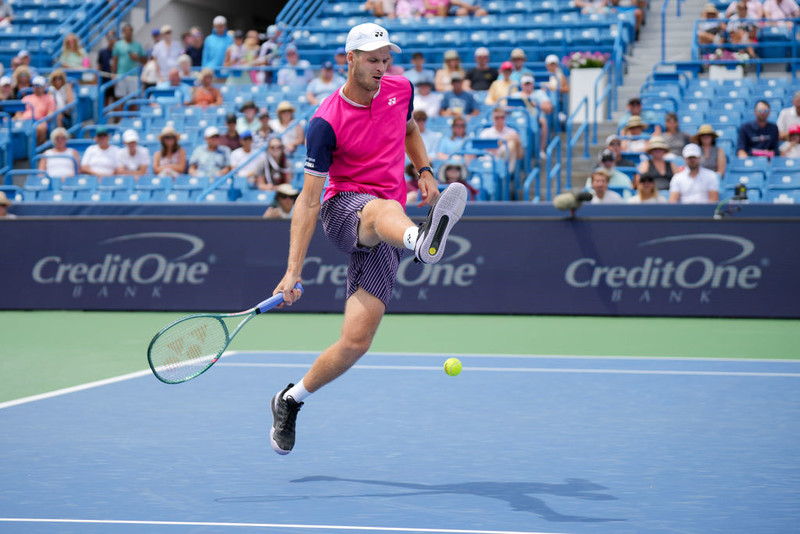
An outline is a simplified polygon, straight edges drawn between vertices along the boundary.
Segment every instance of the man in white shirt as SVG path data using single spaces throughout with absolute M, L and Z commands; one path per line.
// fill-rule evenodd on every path
M 178 58 L 182 55 L 184 50 L 183 46 L 172 38 L 172 29 L 170 25 L 163 25 L 160 30 L 160 39 L 154 46 L 152 52 L 152 56 L 156 61 L 159 79 L 159 81 L 163 81 L 167 80 L 168 74 L 171 69 L 178 67 Z
M 616 192 L 608 189 L 610 177 L 610 172 L 604 167 L 596 167 L 592 173 L 591 178 L 591 182 L 593 197 L 590 203 L 617 204 L 624 203 L 623 198 Z
M 230 160 L 232 169 L 237 169 L 240 165 L 245 164 L 244 166 L 236 171 L 236 176 L 247 176 L 249 184 L 254 185 L 256 181 L 256 177 L 264 175 L 266 162 L 266 152 L 262 152 L 247 163 L 244 163 L 254 155 L 252 148 L 253 142 L 253 134 L 248 130 L 240 133 L 241 147 L 234 150 L 231 154 Z
M 138 144 L 139 140 L 139 136 L 135 130 L 129 129 L 124 132 L 122 139 L 126 147 L 117 151 L 117 161 L 116 174 L 139 176 L 146 173 L 151 162 L 149 150 L 145 147 Z
M 800 91 L 796 91 L 793 95 L 792 106 L 784 109 L 780 112 L 777 120 L 777 124 L 779 132 L 779 138 L 782 140 L 787 140 L 789 128 L 794 125 L 800 125 Z
M 428 116 L 438 116 L 441 106 L 441 95 L 433 91 L 433 79 L 422 78 L 416 86 L 417 90 L 413 102 L 414 110 L 424 110 Z
M 710 203 L 719 201 L 719 180 L 716 173 L 700 166 L 700 159 L 702 152 L 698 145 L 691 143 L 684 147 L 682 155 L 686 163 L 686 168 L 673 176 L 670 182 L 670 190 L 669 202 L 674 203 Z
M 108 131 L 105 127 L 100 127 L 96 129 L 95 138 L 96 144 L 89 146 L 85 151 L 81 160 L 81 173 L 94 175 L 102 177 L 114 175 L 117 165 L 119 148 L 115 146 L 110 145 L 110 139 Z
M 318 105 L 328 96 L 345 83 L 345 79 L 334 72 L 334 66 L 332 62 L 326 60 L 322 65 L 319 76 L 315 78 L 308 84 L 306 96 L 309 103 L 314 106 Z

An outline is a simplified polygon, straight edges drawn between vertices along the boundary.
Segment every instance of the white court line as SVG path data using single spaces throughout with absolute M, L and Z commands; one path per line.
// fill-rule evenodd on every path
M 236 527 L 274 529 L 308 529 L 383 532 L 413 532 L 435 534 L 563 534 L 563 533 L 523 531 L 475 530 L 385 527 L 375 527 L 332 525 L 295 524 L 216 522 L 157 521 L 113 520 L 50 519 L 40 518 L 0 518 L 0 522 L 82 524 L 128 525 L 159 526 L 225 527 Z
M 465 366 L 464 371 L 531 373 L 566 373 L 589 374 L 619 374 L 642 375 L 686 375 L 709 376 L 779 377 L 800 378 L 800 373 L 752 372 L 712 371 L 649 370 L 619 369 L 564 368 L 535 368 L 513 367 L 479 367 Z M 413 366 L 391 365 L 370 365 L 356 364 L 351 369 L 370 370 L 397 370 L 420 371 L 442 371 L 441 366 Z M 216 365 L 227 367 L 253 367 L 276 368 L 308 368 L 310 364 L 257 363 L 235 362 L 224 362 Z

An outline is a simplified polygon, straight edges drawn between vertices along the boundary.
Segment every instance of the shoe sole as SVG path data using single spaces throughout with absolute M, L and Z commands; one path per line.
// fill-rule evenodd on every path
M 423 263 L 430 264 L 437 263 L 443 256 L 448 235 L 453 226 L 457 223 L 464 211 L 468 200 L 468 192 L 464 184 L 454 183 L 447 187 L 442 193 L 428 215 L 427 227 L 428 231 L 421 244 L 417 253 L 417 258 Z
M 271 446 L 275 452 L 281 455 L 285 455 L 290 454 L 291 450 L 282 450 L 275 440 L 274 437 L 275 428 L 274 423 L 270 430 L 270 440 Z M 271 399 L 270 404 L 271 410 L 273 415 L 273 419 L 277 418 L 276 417 L 275 398 L 276 400 L 277 395 Z

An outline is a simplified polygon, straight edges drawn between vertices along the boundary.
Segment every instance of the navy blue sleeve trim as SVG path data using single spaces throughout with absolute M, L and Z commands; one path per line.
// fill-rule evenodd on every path
M 326 120 L 320 117 L 314 117 L 309 124 L 306 139 L 307 152 L 305 168 L 318 174 L 327 174 L 331 165 L 333 152 L 336 147 L 336 135 L 330 123 Z
M 409 105 L 407 117 L 407 121 L 410 121 L 413 115 L 413 109 L 414 91 L 414 87 L 413 83 L 409 80 L 408 80 L 410 88 L 411 95 L 409 101 Z

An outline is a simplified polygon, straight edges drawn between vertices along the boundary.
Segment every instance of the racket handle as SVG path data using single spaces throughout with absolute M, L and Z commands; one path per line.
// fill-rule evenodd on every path
M 262 313 L 267 311 L 275 307 L 283 302 L 283 293 L 278 293 L 258 304 L 255 308 L 258 313 Z M 302 293 L 303 289 L 302 284 L 298 282 L 295 286 L 295 289 L 299 289 Z

